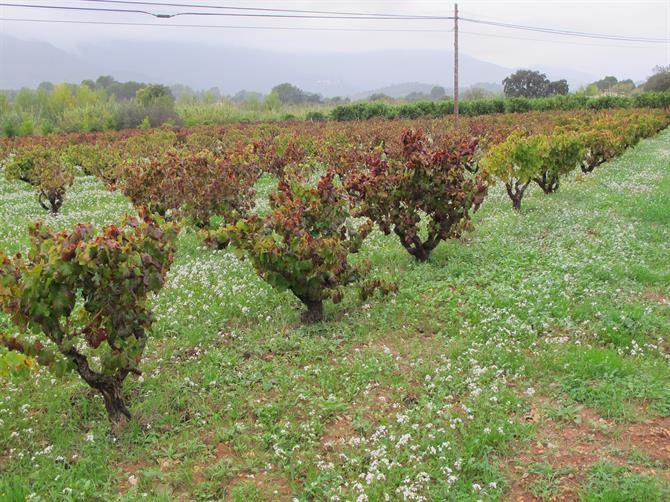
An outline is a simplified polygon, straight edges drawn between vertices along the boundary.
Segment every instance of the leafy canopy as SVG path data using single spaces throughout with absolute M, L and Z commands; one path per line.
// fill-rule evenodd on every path
M 111 420 L 116 422 L 130 417 L 122 397 L 121 386 L 128 373 L 137 372 L 146 341 L 147 333 L 154 319 L 148 303 L 149 295 L 160 290 L 164 283 L 175 252 L 176 228 L 144 214 L 139 217 L 127 217 L 120 226 L 110 225 L 97 234 L 90 224 L 79 224 L 70 231 L 55 232 L 39 221 L 30 227 L 31 246 L 27 255 L 6 256 L 0 253 L 0 306 L 23 333 L 17 336 L 1 335 L 0 342 L 8 348 L 36 357 L 40 363 L 75 369 L 86 382 L 102 394 Z M 27 336 L 27 332 L 33 333 L 37 338 Z
M 459 237 L 470 221 L 471 213 L 477 210 L 483 201 L 487 191 L 486 176 L 470 176 L 466 167 L 472 160 L 477 141 L 463 143 L 452 149 L 434 147 L 422 131 L 404 130 L 401 139 L 401 148 L 397 151 L 379 146 L 369 153 L 365 153 L 359 161 L 360 165 L 346 179 L 347 190 L 357 203 L 355 215 L 371 218 L 385 234 L 395 233 L 407 251 L 420 261 L 427 260 L 431 252 L 442 240 Z M 423 239 L 421 235 L 422 220 L 426 222 L 427 234 Z

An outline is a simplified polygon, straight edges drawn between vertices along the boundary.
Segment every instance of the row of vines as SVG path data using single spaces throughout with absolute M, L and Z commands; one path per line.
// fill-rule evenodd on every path
M 122 191 L 138 209 L 138 214 L 99 231 L 84 223 L 57 233 L 40 221 L 30 228 L 30 251 L 12 256 L 0 254 L 0 306 L 18 328 L 14 334 L 0 334 L 0 345 L 60 371 L 74 369 L 87 384 L 102 394 L 112 424 L 123 424 L 130 416 L 122 391 L 124 379 L 139 369 L 153 317 L 149 299 L 164 286 L 176 250 L 179 228 L 192 227 L 207 245 L 220 249 L 229 247 L 252 264 L 259 276 L 278 289 L 291 291 L 304 305 L 303 323 L 322 321 L 324 301 L 340 302 L 348 286 L 358 290 L 362 298 L 395 292 L 396 286 L 373 276 L 369 262 L 352 259 L 375 226 L 386 235 L 394 234 L 407 252 L 419 261 L 425 261 L 443 240 L 459 238 L 472 224 L 472 215 L 482 206 L 492 185 L 503 183 L 515 209 L 520 209 L 524 194 L 533 183 L 548 194 L 558 190 L 562 179 L 576 169 L 586 173 L 670 124 L 669 112 L 647 109 L 493 115 L 462 120 L 457 129 L 452 122 L 433 120 L 371 122 L 355 126 L 338 123 L 234 126 L 16 138 L 0 143 L 0 156 L 5 177 L 32 185 L 42 208 L 57 215 L 77 175 L 96 175 L 109 189 Z M 266 205 L 256 206 L 255 187 L 262 176 L 278 182 Z

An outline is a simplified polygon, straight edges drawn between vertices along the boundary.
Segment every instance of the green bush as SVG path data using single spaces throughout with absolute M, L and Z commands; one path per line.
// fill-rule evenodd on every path
M 65 369 L 74 369 L 86 383 L 102 395 L 111 422 L 115 426 L 124 424 L 130 416 L 123 397 L 123 382 L 130 373 L 140 373 L 138 367 L 146 344 L 147 332 L 154 320 L 146 297 L 162 288 L 175 251 L 176 228 L 170 225 L 164 225 L 148 216 L 126 218 L 119 227 L 111 224 L 98 235 L 89 224 L 79 224 L 71 231 L 54 232 L 39 222 L 30 227 L 31 247 L 27 255 L 6 256 L 0 253 L 0 306 L 24 334 L 18 336 L 0 335 L 0 345 L 36 358 L 40 364 Z M 33 332 L 37 338 L 26 336 L 26 332 Z
M 110 130 L 116 129 L 116 111 L 115 107 L 108 103 L 103 103 L 96 105 L 90 105 L 82 107 L 66 109 L 59 123 L 59 129 L 66 132 L 92 132 Z
M 72 185 L 74 178 L 73 172 L 70 165 L 62 159 L 59 152 L 38 144 L 31 147 L 26 147 L 11 155 L 5 165 L 5 175 L 8 180 L 18 180 L 27 183 L 33 187 L 38 195 L 38 202 L 42 208 L 54 214 L 58 213 L 64 201 L 67 188 Z
M 642 107 L 663 108 L 670 106 L 670 91 L 666 92 L 649 92 L 633 97 L 603 96 L 592 98 L 581 95 L 560 95 L 548 97 L 532 98 L 517 97 L 463 100 L 459 102 L 459 114 L 467 116 L 474 116 L 498 113 L 522 113 L 534 111 L 589 109 L 600 110 L 615 108 Z M 337 121 L 365 120 L 375 118 L 395 118 L 414 119 L 422 117 L 441 117 L 453 114 L 453 100 L 445 99 L 436 101 L 422 101 L 397 105 L 380 102 L 362 102 L 338 106 L 331 111 L 330 118 Z
M 512 201 L 513 208 L 517 210 L 521 209 L 521 201 L 530 183 L 538 174 L 543 162 L 540 153 L 542 139 L 538 136 L 525 136 L 520 130 L 511 134 L 506 140 L 491 148 L 479 164 L 481 170 L 502 181 L 505 185 L 508 195 Z
M 270 195 L 270 212 L 263 216 L 254 215 L 219 230 L 219 238 L 232 240 L 233 245 L 248 256 L 259 275 L 273 286 L 282 290 L 290 290 L 307 308 L 302 317 L 303 323 L 316 323 L 323 319 L 323 302 L 329 298 L 336 304 L 342 299 L 345 285 L 358 284 L 362 298 L 367 298 L 377 287 L 389 292 L 393 287 L 367 277 L 370 266 L 368 262 L 350 263 L 349 256 L 358 251 L 371 227 L 369 222 L 357 226 L 350 217 L 346 193 L 335 182 L 335 174 L 332 170 L 321 177 L 316 188 L 296 180 L 281 180 L 277 191 Z
M 537 172 L 533 179 L 542 189 L 545 194 L 553 193 L 559 188 L 560 178 L 569 173 L 582 163 L 585 157 L 585 148 L 579 136 L 573 133 L 563 133 L 538 137 L 541 162 Z
M 407 251 L 419 261 L 426 261 L 431 253 L 442 240 L 459 237 L 464 229 L 468 227 L 472 213 L 478 209 L 486 194 L 487 188 L 485 176 L 468 177 L 465 166 L 472 158 L 477 141 L 460 145 L 454 150 L 431 146 L 422 131 L 404 131 L 401 140 L 402 147 L 397 155 L 380 149 L 363 155 L 363 165 L 354 167 L 345 180 L 346 189 L 356 202 L 355 215 L 371 218 L 385 234 L 395 233 Z M 427 236 L 422 239 L 421 230 L 422 219 L 427 224 Z

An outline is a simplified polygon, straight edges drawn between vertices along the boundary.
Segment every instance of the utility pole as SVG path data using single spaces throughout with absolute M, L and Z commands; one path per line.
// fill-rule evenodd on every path
M 454 5 L 454 110 L 455 124 L 458 125 L 459 115 L 459 93 L 458 74 L 459 70 L 458 51 L 458 6 L 456 2 Z

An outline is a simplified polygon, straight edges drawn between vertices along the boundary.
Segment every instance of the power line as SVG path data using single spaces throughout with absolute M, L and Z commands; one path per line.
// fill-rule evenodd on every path
M 97 12 L 114 13 L 128 13 L 149 15 L 157 18 L 166 19 L 182 16 L 225 17 L 279 18 L 298 19 L 335 19 L 358 20 L 432 20 L 453 19 L 453 18 L 437 16 L 406 16 L 402 17 L 398 15 L 391 16 L 381 15 L 338 15 L 304 14 L 287 14 L 224 12 L 188 12 L 166 13 L 157 13 L 136 9 L 106 8 L 79 7 L 71 6 L 30 4 L 0 3 L 0 6 L 20 8 L 77 11 Z
M 250 11 L 267 12 L 277 12 L 307 14 L 341 15 L 362 16 L 373 16 L 403 19 L 410 17 L 413 19 L 435 19 L 435 16 L 425 15 L 385 14 L 364 12 L 338 11 L 309 10 L 299 9 L 269 8 L 212 5 L 206 4 L 192 4 L 161 2 L 147 2 L 135 0 L 78 0 L 80 1 L 98 3 L 130 5 L 139 5 L 169 7 L 209 9 L 218 10 Z
M 459 30 L 459 33 L 464 34 L 494 38 L 516 40 L 527 41 L 531 41 L 551 43 L 567 44 L 581 46 L 604 47 L 635 49 L 651 50 L 649 46 L 640 46 L 605 44 L 600 44 L 558 40 L 535 38 L 513 36 L 488 33 L 482 33 L 469 31 Z
M 161 16 L 147 11 L 134 9 L 100 8 L 77 7 L 67 6 L 41 5 L 29 4 L 31 5 L 23 4 L 0 3 L 0 6 L 7 7 L 41 9 L 77 11 L 86 11 L 114 13 L 125 13 L 142 14 L 158 17 Z
M 250 7 L 221 6 L 215 5 L 159 2 L 148 2 L 137 0 L 79 0 L 89 2 L 134 5 L 148 5 L 174 7 L 200 8 L 243 11 L 285 12 L 296 13 L 338 15 L 371 16 L 381 16 L 385 18 L 406 19 L 453 19 L 453 17 L 443 16 L 417 15 L 363 13 L 357 12 L 343 12 L 308 10 Z M 623 41 L 654 43 L 670 43 L 670 39 L 653 38 L 595 33 L 532 26 L 516 25 L 495 20 L 491 21 L 459 17 L 459 19 L 470 22 L 522 30 L 535 31 L 560 35 Z M 481 16 L 487 19 L 495 19 L 485 16 Z
M 435 29 L 371 28 L 334 28 L 300 27 L 264 26 L 217 25 L 195 24 L 164 24 L 133 22 L 116 22 L 73 20 L 36 19 L 24 18 L 0 18 L 0 21 L 66 24 L 125 26 L 158 27 L 163 28 L 207 28 L 230 29 L 269 30 L 294 31 L 322 31 L 345 32 L 401 32 L 424 33 L 449 33 L 454 30 L 449 29 Z
M 143 2 L 139 0 L 79 0 L 89 2 L 113 4 L 150 5 L 164 7 L 185 7 L 243 11 L 239 12 L 181 12 L 169 14 L 155 13 L 144 10 L 136 9 L 76 7 L 70 6 L 0 3 L 0 6 L 24 8 L 113 13 L 126 13 L 143 14 L 163 19 L 181 16 L 202 16 L 243 17 L 282 19 L 337 19 L 360 20 L 451 20 L 454 16 L 423 16 L 392 14 L 380 14 L 290 9 L 279 9 L 254 7 L 214 6 L 206 4 L 190 5 L 181 3 L 159 2 Z M 498 27 L 557 35 L 628 42 L 670 44 L 670 39 L 654 38 L 596 33 L 515 24 L 498 21 L 490 21 L 458 16 L 461 21 Z M 350 31 L 350 29 L 341 30 L 314 28 L 319 31 Z M 92 24 L 96 23 L 91 21 L 83 24 Z M 245 27 L 250 30 L 255 27 Z M 272 27 L 276 29 L 281 27 Z
M 594 33 L 549 28 L 545 28 L 507 23 L 494 21 L 487 21 L 469 18 L 465 18 L 459 17 L 459 20 L 474 23 L 514 29 L 539 32 L 560 35 L 581 37 L 590 38 L 597 38 L 611 40 L 654 43 L 670 43 L 670 39 L 640 37 Z

